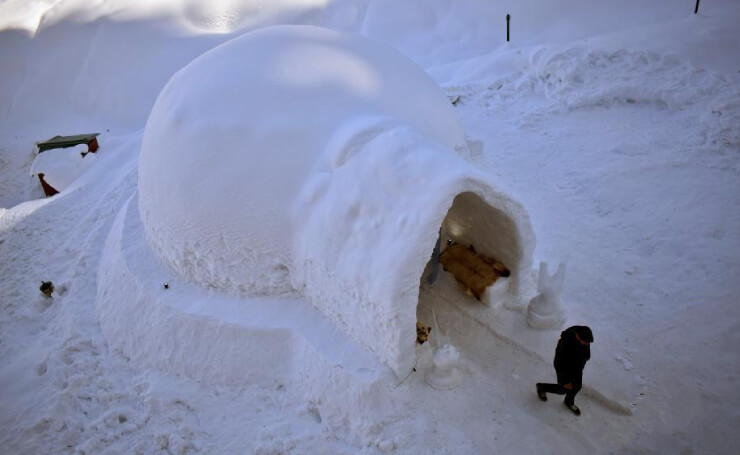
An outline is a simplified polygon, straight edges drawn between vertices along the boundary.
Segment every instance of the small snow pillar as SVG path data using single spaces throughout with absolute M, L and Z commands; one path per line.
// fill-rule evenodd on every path
M 436 351 L 434 357 L 434 366 L 425 372 L 425 379 L 428 384 L 434 388 L 444 390 L 451 389 L 458 385 L 461 379 L 460 373 L 458 369 L 459 363 L 459 353 L 455 347 L 449 344 L 445 344 Z
M 560 327 L 564 324 L 566 319 L 564 307 L 561 296 L 563 288 L 566 268 L 565 264 L 560 263 L 558 269 L 555 274 L 551 276 L 548 273 L 548 264 L 542 261 L 540 265 L 538 281 L 538 293 L 530 302 L 527 309 L 527 321 L 530 327 L 538 329 L 556 329 Z

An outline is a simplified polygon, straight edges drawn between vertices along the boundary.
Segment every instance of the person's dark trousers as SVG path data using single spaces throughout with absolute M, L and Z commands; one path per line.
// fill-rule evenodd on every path
M 547 393 L 551 393 L 561 395 L 565 395 L 564 401 L 566 405 L 570 406 L 574 404 L 575 397 L 580 390 L 583 385 L 574 383 L 571 390 L 566 389 L 563 384 L 539 383 L 538 386 L 538 390 Z

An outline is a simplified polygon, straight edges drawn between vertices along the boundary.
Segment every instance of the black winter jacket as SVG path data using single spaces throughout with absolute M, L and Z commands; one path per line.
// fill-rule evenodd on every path
M 586 363 L 590 358 L 590 346 L 581 344 L 576 338 L 576 331 L 574 327 L 571 327 L 562 332 L 556 348 L 554 364 L 558 378 L 558 382 L 562 384 L 572 383 L 578 385 L 582 385 L 582 375 L 583 369 Z

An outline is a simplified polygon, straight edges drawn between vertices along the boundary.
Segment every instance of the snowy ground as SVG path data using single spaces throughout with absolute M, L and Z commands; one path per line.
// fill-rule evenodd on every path
M 417 453 L 732 453 L 740 423 L 740 312 L 736 307 L 740 269 L 740 41 L 737 30 L 740 8 L 731 1 L 703 2 L 701 14 L 693 16 L 693 2 L 585 2 L 565 1 L 558 10 L 546 2 L 520 2 L 508 9 L 504 2 L 389 1 L 337 2 L 282 0 L 269 7 L 250 0 L 202 3 L 184 0 L 155 2 L 9 1 L 0 2 L 0 318 L 0 445 L 5 453 Z M 154 98 L 171 74 L 199 54 L 239 32 L 271 23 L 310 23 L 359 32 L 392 44 L 420 64 L 452 96 L 461 96 L 456 108 L 470 136 L 486 143 L 483 153 L 469 158 L 528 208 L 537 237 L 536 259 L 569 264 L 564 295 L 570 321 L 590 324 L 596 336 L 591 355 L 638 387 L 630 415 L 617 412 L 587 392 L 577 398 L 585 415 L 575 418 L 554 399 L 541 404 L 534 393 L 534 383 L 554 377 L 548 358 L 534 354 L 466 317 L 466 300 L 444 299 L 455 292 L 421 292 L 422 309 L 432 304 L 441 324 L 462 352 L 465 368 L 461 386 L 445 393 L 425 386 L 422 368 L 429 352 L 404 383 L 378 391 L 379 407 L 343 426 L 321 413 L 323 404 L 305 400 L 302 376 L 268 385 L 218 385 L 143 367 L 108 347 L 95 309 L 101 253 L 117 212 L 136 190 L 136 170 L 142 130 Z M 101 152 L 92 167 L 60 195 L 44 200 L 36 182 L 28 177 L 35 142 L 58 134 L 100 131 Z M 489 25 L 509 12 L 513 18 L 513 43 L 502 42 L 502 29 Z M 57 296 L 49 302 L 37 291 L 41 279 L 57 284 Z M 597 391 L 613 386 L 588 371 L 584 382 Z M 545 332 L 553 349 L 559 333 Z M 453 286 L 444 276 L 435 286 Z

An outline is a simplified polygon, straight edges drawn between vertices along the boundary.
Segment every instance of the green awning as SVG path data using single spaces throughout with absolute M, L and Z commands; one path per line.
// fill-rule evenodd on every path
M 98 133 L 91 133 L 87 134 L 84 134 L 68 136 L 57 136 L 42 142 L 36 143 L 39 149 L 39 153 L 49 149 L 70 147 L 81 144 L 88 144 L 100 134 Z

